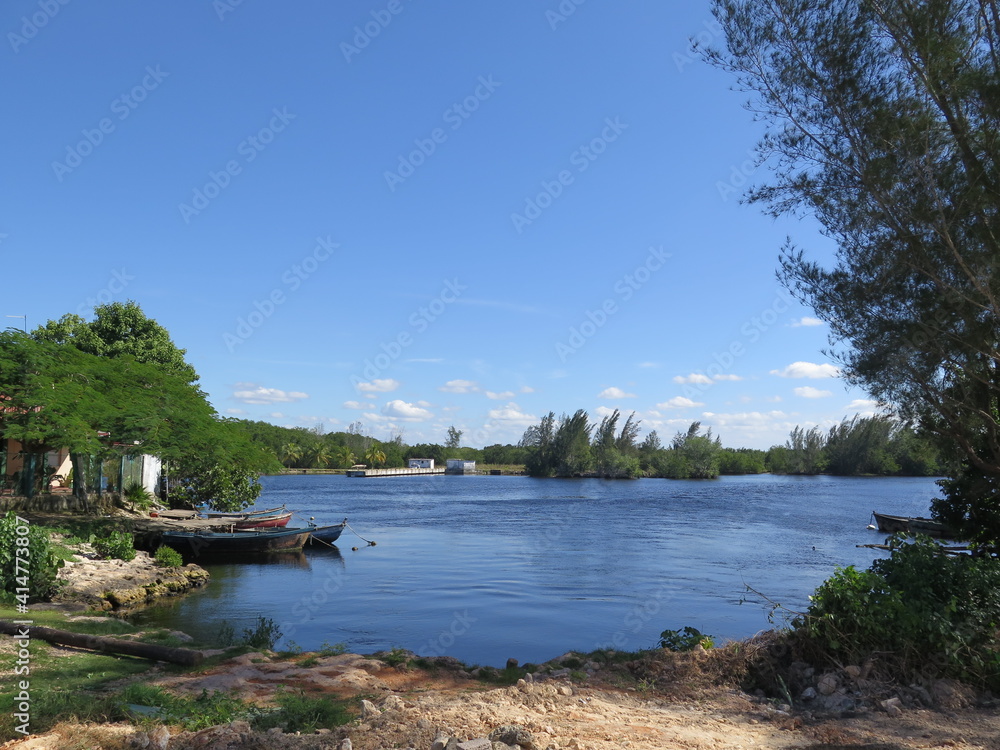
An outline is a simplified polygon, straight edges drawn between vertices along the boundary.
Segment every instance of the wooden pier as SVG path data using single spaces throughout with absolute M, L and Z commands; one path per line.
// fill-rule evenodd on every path
M 346 471 L 346 476 L 363 478 L 380 477 L 410 476 L 417 475 L 444 475 L 446 470 L 443 468 L 416 468 L 352 469 Z

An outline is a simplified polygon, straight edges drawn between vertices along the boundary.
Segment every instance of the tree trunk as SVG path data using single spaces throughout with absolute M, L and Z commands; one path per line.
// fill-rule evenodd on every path
M 168 662 L 186 666 L 196 666 L 203 661 L 203 654 L 199 651 L 188 649 L 161 646 L 100 636 L 81 634 L 40 626 L 24 626 L 5 621 L 0 621 L 0 633 L 15 636 L 24 636 L 26 630 L 30 639 L 40 639 L 51 643 L 104 652 L 138 657 L 151 660 Z

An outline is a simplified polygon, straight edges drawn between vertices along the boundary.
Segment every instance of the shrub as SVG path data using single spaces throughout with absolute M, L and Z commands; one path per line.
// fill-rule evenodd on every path
M 309 696 L 302 691 L 291 691 L 279 690 L 274 697 L 280 710 L 259 716 L 255 722 L 256 729 L 264 730 L 274 727 L 281 727 L 286 733 L 312 733 L 321 728 L 332 729 L 349 722 L 354 718 L 347 710 L 344 703 L 324 697 Z
M 65 562 L 58 559 L 50 548 L 49 535 L 42 529 L 18 517 L 14 512 L 10 511 L 0 521 L 0 587 L 3 591 L 14 595 L 19 604 L 46 599 L 56 590 L 58 571 Z
M 714 647 L 714 639 L 710 636 L 704 634 L 692 627 L 685 627 L 680 630 L 666 630 L 661 633 L 658 647 L 672 651 L 690 651 L 700 645 L 706 650 Z
M 796 633 L 806 648 L 834 663 L 861 663 L 875 652 L 899 677 L 912 679 L 921 676 L 947 676 L 1000 688 L 1000 640 L 997 636 L 997 624 L 1000 620 L 1000 560 L 968 555 L 948 556 L 930 539 L 918 537 L 914 542 L 893 539 L 891 557 L 875 561 L 869 570 L 859 571 L 852 567 L 840 569 L 817 589 L 806 614 L 792 622 Z
M 126 532 L 118 531 L 112 531 L 105 537 L 94 539 L 93 545 L 98 555 L 105 559 L 119 559 L 130 562 L 136 554 L 132 535 Z
M 273 619 L 258 615 L 256 628 L 248 628 L 244 629 L 241 642 L 250 648 L 272 650 L 277 641 L 283 636 L 280 629 Z
M 143 485 L 137 482 L 133 482 L 126 486 L 124 490 L 124 497 L 133 507 L 144 511 L 149 509 L 153 503 L 154 497 Z
M 174 568 L 183 566 L 183 558 L 177 551 L 170 547 L 163 545 L 158 548 L 154 555 L 154 560 L 156 564 L 162 567 Z

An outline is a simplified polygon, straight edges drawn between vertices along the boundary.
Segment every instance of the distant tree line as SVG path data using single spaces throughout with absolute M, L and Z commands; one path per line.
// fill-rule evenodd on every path
M 890 418 L 882 416 L 848 418 L 829 429 L 795 427 L 786 442 L 766 450 L 723 447 L 720 439 L 696 421 L 664 445 L 655 429 L 639 440 L 640 422 L 633 413 L 625 418 L 617 409 L 594 424 L 585 409 L 566 416 L 549 412 L 538 424 L 527 428 L 518 444 L 496 444 L 480 449 L 460 446 L 462 431 L 450 426 L 445 444 L 423 443 L 407 445 L 400 434 L 381 442 L 366 433 L 361 422 L 352 423 L 346 431 L 326 433 L 321 426 L 313 429 L 280 427 L 265 422 L 241 421 L 242 427 L 253 440 L 268 449 L 285 467 L 293 469 L 346 469 L 358 464 L 381 468 L 404 467 L 410 458 L 431 458 L 440 466 L 449 458 L 460 458 L 488 465 L 523 466 L 527 474 L 537 477 L 565 477 L 709 479 L 724 475 L 772 473 L 783 474 L 889 475 L 934 476 L 945 472 L 931 440 Z
M 240 424 L 245 432 L 257 443 L 263 446 L 288 469 L 346 469 L 359 464 L 379 468 L 395 468 L 406 467 L 410 458 L 429 458 L 435 460 L 436 465 L 444 465 L 448 458 L 459 458 L 489 465 L 521 465 L 525 463 L 526 451 L 514 445 L 494 445 L 479 449 L 460 446 L 462 431 L 453 427 L 449 428 L 448 439 L 444 445 L 423 443 L 407 445 L 398 433 L 386 441 L 379 441 L 367 433 L 363 423 L 353 422 L 346 431 L 326 432 L 321 425 L 314 428 L 276 426 L 267 422 L 243 420 Z

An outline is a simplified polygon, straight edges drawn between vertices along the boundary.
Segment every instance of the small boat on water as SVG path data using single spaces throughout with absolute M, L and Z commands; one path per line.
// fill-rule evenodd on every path
M 327 545 L 331 545 L 338 540 L 347 525 L 347 519 L 345 518 L 343 523 L 325 526 L 310 526 L 310 537 L 307 543 L 311 545 L 318 541 Z
M 906 533 L 923 534 L 937 538 L 943 537 L 948 538 L 954 538 L 947 526 L 935 520 L 923 517 L 904 517 L 880 513 L 872 511 L 878 531 L 885 533 Z
M 230 532 L 196 531 L 164 531 L 161 536 L 161 543 L 189 556 L 210 555 L 222 553 L 237 555 L 252 555 L 268 553 L 301 550 L 313 532 L 312 528 L 298 529 L 273 528 L 243 529 Z
M 236 530 L 264 528 L 276 528 L 286 526 L 291 518 L 292 512 L 282 507 L 239 514 L 227 513 L 210 513 L 204 514 L 208 519 L 223 525 L 231 525 Z

